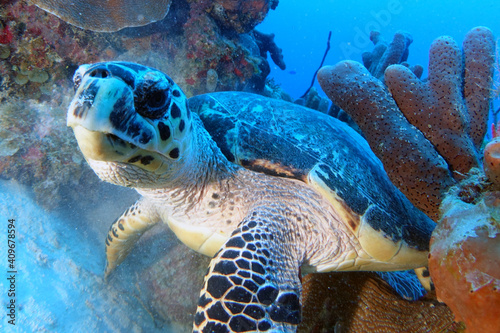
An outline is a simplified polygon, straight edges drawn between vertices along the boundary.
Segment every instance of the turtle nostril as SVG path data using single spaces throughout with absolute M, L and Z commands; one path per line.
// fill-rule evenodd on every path
M 89 77 L 106 78 L 110 76 L 110 75 L 109 71 L 105 69 L 98 68 L 94 70 L 89 74 L 91 76 Z

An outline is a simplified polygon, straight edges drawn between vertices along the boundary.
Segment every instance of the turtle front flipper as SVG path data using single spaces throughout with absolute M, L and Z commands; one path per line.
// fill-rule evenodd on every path
M 286 225 L 280 217 L 263 216 L 254 213 L 243 221 L 211 261 L 200 297 L 194 321 L 194 332 L 295 332 L 301 320 L 301 305 L 300 301 L 301 285 L 299 276 L 300 254 L 294 244 L 292 233 L 286 231 Z
M 105 246 L 107 261 L 105 271 L 105 280 L 109 275 L 127 256 L 141 235 L 159 222 L 160 222 L 160 218 L 152 214 L 150 210 L 146 208 L 143 200 L 138 200 L 135 204 L 128 208 L 111 226 L 105 241 L 106 247 Z

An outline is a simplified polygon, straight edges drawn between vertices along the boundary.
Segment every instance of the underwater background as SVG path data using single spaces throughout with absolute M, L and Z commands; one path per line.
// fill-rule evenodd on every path
M 66 111 L 73 94 L 72 74 L 79 64 L 113 60 L 136 61 L 162 70 L 173 78 L 189 96 L 215 91 L 243 90 L 296 102 L 306 91 L 325 53 L 328 35 L 331 30 L 330 49 L 324 61 L 325 67 L 347 59 L 362 62 L 362 53 L 375 48 L 369 38 L 371 30 L 378 30 L 388 43 L 399 29 L 411 34 L 408 63 L 422 65 L 424 79 L 428 74 L 430 44 L 440 36 L 449 35 L 461 46 L 468 31 L 479 26 L 488 27 L 498 38 L 500 5 L 497 1 L 397 1 L 339 1 L 321 0 L 299 1 L 247 1 L 249 8 L 234 10 L 234 4 L 246 1 L 215 1 L 173 0 L 165 19 L 142 27 L 126 27 L 118 31 L 106 32 L 76 27 L 61 13 L 62 19 L 42 9 L 48 1 L 0 0 L 0 218 L 3 226 L 0 231 L 0 298 L 2 306 L 0 332 L 190 332 L 195 306 L 209 259 L 188 249 L 164 226 L 158 226 L 142 238 L 132 253 L 106 284 L 103 278 L 105 260 L 104 241 L 111 223 L 139 197 L 134 191 L 101 182 L 85 162 L 66 123 Z M 414 303 L 401 299 L 373 273 L 343 273 L 326 277 L 308 276 L 304 281 L 309 291 L 309 317 L 317 319 L 306 322 L 297 332 L 365 332 L 373 324 L 387 332 L 463 332 L 465 325 L 444 303 L 437 302 L 435 294 Z M 15 283 L 16 325 L 9 324 L 10 282 L 8 230 L 16 229 Z M 485 143 L 495 136 L 490 130 L 497 117 L 499 85 L 496 77 L 491 89 L 491 103 Z M 299 102 L 327 113 L 332 103 L 315 79 L 316 102 Z M 494 289 L 491 309 L 498 318 L 498 289 Z M 466 189 L 482 193 L 492 188 L 474 183 Z M 499 267 L 497 252 L 489 251 L 493 255 L 489 265 Z M 216 9 L 231 13 L 230 18 L 216 14 Z M 493 197 L 494 215 L 498 209 L 495 189 Z M 479 197 L 470 202 L 484 202 L 480 194 L 470 195 Z M 491 272 L 493 286 L 500 278 Z M 277 61 L 270 56 L 280 48 Z M 357 324 L 345 325 L 350 319 Z M 421 324 L 423 317 L 429 326 Z
M 496 1 L 485 1 L 480 4 L 472 1 L 423 0 L 407 1 L 356 1 L 312 0 L 310 1 L 280 1 L 279 10 L 269 12 L 268 18 L 256 28 L 266 32 L 276 33 L 275 42 L 283 49 L 287 69 L 283 71 L 276 66 L 271 66 L 271 76 L 294 98 L 300 97 L 308 88 L 312 75 L 319 65 L 323 56 L 329 31 L 332 31 L 331 47 L 324 64 L 334 64 L 338 61 L 348 59 L 360 61 L 362 53 L 373 48 L 373 44 L 369 39 L 370 31 L 378 29 L 388 41 L 397 30 L 408 31 L 413 37 L 408 62 L 421 64 L 427 70 L 429 46 L 436 37 L 443 35 L 451 35 L 460 45 L 466 32 L 473 27 L 486 26 L 496 32 L 495 27 L 499 25 L 497 14 L 499 9 Z M 320 86 L 316 85 L 317 90 L 321 91 Z

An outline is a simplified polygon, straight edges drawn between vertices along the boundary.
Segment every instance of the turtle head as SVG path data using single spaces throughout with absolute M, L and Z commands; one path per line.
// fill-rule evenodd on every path
M 187 106 L 187 98 L 178 86 L 165 74 L 155 69 L 133 63 L 119 62 L 106 62 L 89 65 L 81 65 L 74 75 L 75 88 L 76 92 L 68 110 L 67 121 L 68 126 L 72 127 L 81 150 L 90 165 L 101 179 L 123 186 L 140 187 L 161 183 L 162 179 L 168 180 L 182 165 L 188 157 L 191 144 L 192 116 Z

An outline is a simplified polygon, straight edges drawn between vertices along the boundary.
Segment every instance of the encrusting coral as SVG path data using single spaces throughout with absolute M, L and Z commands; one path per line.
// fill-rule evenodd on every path
M 52 94 L 54 85 L 60 86 L 67 81 L 70 72 L 80 63 L 94 62 L 111 58 L 115 53 L 108 47 L 111 43 L 115 46 L 124 47 L 118 42 L 119 38 L 109 35 L 105 38 L 102 34 L 83 31 L 62 21 L 55 16 L 45 12 L 35 6 L 23 1 L 13 1 L 0 8 L 0 22 L 4 22 L 4 29 L 8 29 L 13 32 L 12 37 L 5 39 L 1 46 L 5 53 L 0 62 L 0 74 L 1 80 L 0 99 L 14 97 L 45 99 Z
M 96 24 L 109 24 L 108 19 L 94 21 L 99 13 L 86 14 L 78 15 L 91 30 L 84 30 L 65 21 L 73 23 L 68 17 L 61 15 L 61 19 L 25 1 L 14 0 L 0 7 L 0 60 L 0 74 L 2 86 L 0 95 L 17 94 L 21 86 L 24 95 L 30 98 L 38 98 L 44 94 L 50 95 L 50 88 L 40 91 L 40 86 L 61 79 L 67 79 L 79 64 L 111 60 L 135 61 L 158 68 L 166 72 L 179 82 L 184 91 L 190 96 L 207 92 L 213 85 L 207 83 L 207 72 L 211 70 L 217 72 L 217 90 L 245 90 L 262 93 L 270 69 L 265 56 L 259 48 L 251 29 L 263 20 L 268 11 L 276 7 L 277 1 L 208 1 L 180 0 L 172 1 L 169 11 L 162 14 L 165 18 L 150 25 L 125 29 L 117 33 L 90 31 L 94 30 L 111 31 L 111 29 L 91 27 Z M 245 33 L 239 33 L 229 26 L 222 26 L 210 13 L 217 4 L 223 6 L 227 14 L 236 6 L 240 15 L 228 16 L 228 20 L 238 20 L 242 14 L 246 20 Z M 133 18 L 128 18 L 118 11 L 113 11 L 112 19 L 123 20 L 123 26 L 135 26 Z M 69 7 L 59 1 L 50 1 L 50 12 L 67 11 Z M 98 6 L 104 10 L 116 7 L 124 8 L 123 1 L 115 1 L 109 6 Z M 139 9 L 134 16 L 142 16 Z M 273 43 L 275 50 L 280 49 Z M 126 9 L 135 9 L 134 5 Z
M 358 124 L 374 152 L 381 160 L 392 182 L 419 208 L 434 220 L 438 219 L 438 208 L 443 198 L 445 191 L 473 167 L 479 165 L 478 148 L 486 129 L 494 58 L 494 39 L 490 29 L 479 27 L 471 30 L 466 36 L 463 43 L 464 62 L 455 42 L 449 37 L 438 38 L 430 48 L 429 80 L 423 83 L 407 67 L 400 65 L 389 66 L 385 72 L 385 80 L 390 92 L 381 81 L 372 76 L 365 67 L 355 61 L 344 61 L 335 65 L 322 68 L 318 74 L 318 81 L 331 100 L 347 112 Z

